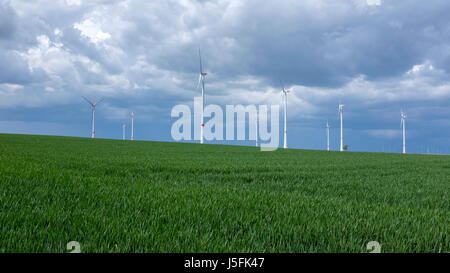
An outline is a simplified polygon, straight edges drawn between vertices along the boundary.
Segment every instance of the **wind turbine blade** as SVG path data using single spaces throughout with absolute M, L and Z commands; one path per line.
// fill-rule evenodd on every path
M 88 102 L 89 104 L 94 105 L 91 101 L 89 101 L 86 97 L 82 96 L 82 98 Z
M 97 105 L 103 101 L 104 99 L 105 98 L 101 98 L 95 105 Z
M 204 73 L 203 72 L 202 61 L 200 47 L 199 49 L 199 58 L 200 70 L 200 74 Z

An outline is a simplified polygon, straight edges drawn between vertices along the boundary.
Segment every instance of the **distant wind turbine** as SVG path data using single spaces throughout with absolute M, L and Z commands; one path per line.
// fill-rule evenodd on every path
M 131 112 L 131 138 L 129 139 L 134 140 L 134 121 L 135 113 L 133 112 Z
M 199 56 L 200 70 L 199 79 L 197 87 L 201 86 L 202 94 L 202 101 L 201 120 L 201 136 L 200 143 L 203 144 L 204 142 L 204 115 L 205 95 L 205 79 L 207 75 L 207 73 L 203 72 L 202 61 L 201 56 L 201 52 L 199 47 Z
M 82 98 L 88 102 L 91 106 L 92 110 L 92 125 L 91 138 L 95 138 L 95 107 L 104 100 L 103 98 L 96 103 L 93 103 L 85 97 L 83 95 Z
M 124 122 L 122 125 L 122 139 L 125 140 L 126 138 L 126 130 L 125 132 L 126 128 L 126 124 Z
M 283 85 L 282 90 L 282 98 L 284 98 L 284 149 L 287 149 L 287 94 L 290 93 L 290 90 L 286 90 Z
M 330 151 L 330 127 L 327 119 L 326 130 L 327 128 L 327 151 Z
M 340 103 L 339 106 L 340 123 L 340 151 L 344 151 L 343 142 L 343 111 L 344 105 Z
M 403 136 L 403 149 L 402 153 L 405 154 L 406 152 L 406 138 L 405 133 L 406 121 L 406 117 L 407 117 L 406 113 L 403 112 L 403 110 L 401 110 L 401 124 Z
M 259 119 L 258 114 L 259 116 L 258 111 L 258 110 L 256 107 L 256 129 L 255 127 L 256 133 L 256 137 L 255 135 L 256 143 L 256 147 L 258 147 L 258 137 L 259 139 L 258 132 L 258 125 Z

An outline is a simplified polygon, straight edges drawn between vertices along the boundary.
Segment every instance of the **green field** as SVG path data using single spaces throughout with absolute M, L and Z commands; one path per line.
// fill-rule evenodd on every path
M 254 147 L 130 141 L 43 136 L 8 135 L 0 134 L 0 252 L 65 252 L 68 241 L 80 241 L 82 252 L 368 252 L 365 245 L 370 241 L 379 241 L 382 252 L 450 252 L 450 215 L 449 189 L 450 183 L 450 156 L 445 156 L 336 152 L 301 150 L 279 150 L 272 152 L 262 152 Z

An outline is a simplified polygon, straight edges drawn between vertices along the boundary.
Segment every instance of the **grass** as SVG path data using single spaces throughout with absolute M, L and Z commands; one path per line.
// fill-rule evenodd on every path
M 80 242 L 82 252 L 368 252 L 365 245 L 370 241 L 379 241 L 382 252 L 449 252 L 450 203 L 449 199 L 450 157 L 446 156 L 335 152 L 300 150 L 279 150 L 272 152 L 262 152 L 253 147 L 177 143 L 147 142 L 43 136 L 8 135 L 0 134 L 0 252 L 66 252 L 66 244 L 73 240 Z

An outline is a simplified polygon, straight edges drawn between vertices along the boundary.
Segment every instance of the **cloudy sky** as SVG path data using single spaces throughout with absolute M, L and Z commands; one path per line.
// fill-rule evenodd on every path
M 407 140 L 409 152 L 450 153 L 450 0 L 342 0 L 260 1 L 256 0 L 180 1 L 48 0 L 0 0 L 0 133 L 50 134 L 90 137 L 90 107 L 80 96 L 85 96 L 92 100 L 105 99 L 96 109 L 96 136 L 102 138 L 122 138 L 122 122 L 129 123 L 129 111 L 136 112 L 135 139 L 172 141 L 170 130 L 175 119 L 170 117 L 171 108 L 177 104 L 192 104 L 194 96 L 201 95 L 197 87 L 198 71 L 198 47 L 201 46 L 205 69 L 208 73 L 206 102 L 224 106 L 230 104 L 280 104 L 280 82 L 293 91 L 289 96 L 289 146 L 293 148 L 324 149 L 326 144 L 325 124 L 328 119 L 332 128 L 331 149 L 338 149 L 338 102 L 345 103 L 345 142 L 352 151 L 401 152 L 400 108 L 407 113 Z M 249 141 L 241 144 L 254 145 Z

